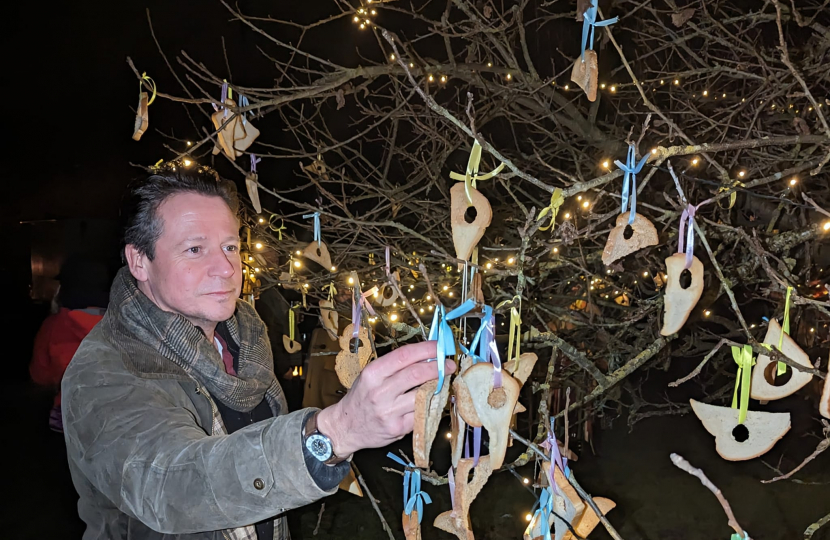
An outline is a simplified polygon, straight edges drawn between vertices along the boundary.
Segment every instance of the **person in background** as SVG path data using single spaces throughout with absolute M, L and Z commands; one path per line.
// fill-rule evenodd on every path
M 36 384 L 52 389 L 56 392 L 49 419 L 49 428 L 63 434 L 60 386 L 63 375 L 69 363 L 83 340 L 92 329 L 103 317 L 108 300 L 108 293 L 110 281 L 107 269 L 104 264 L 73 254 L 65 261 L 57 278 L 60 284 L 55 300 L 56 309 L 42 324 L 35 338 L 32 358 L 29 369 L 31 378 Z

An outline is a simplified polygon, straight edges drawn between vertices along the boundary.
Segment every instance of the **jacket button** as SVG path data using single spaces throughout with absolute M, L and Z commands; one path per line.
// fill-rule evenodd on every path
M 253 483 L 254 487 L 258 490 L 262 490 L 264 487 L 264 483 L 261 478 L 256 478 Z

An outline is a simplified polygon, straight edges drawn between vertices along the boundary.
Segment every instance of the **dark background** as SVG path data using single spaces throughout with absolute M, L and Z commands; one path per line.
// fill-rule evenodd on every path
M 80 2 L 11 2 L 4 4 L 3 70 L 5 144 L 4 179 L 0 186 L 0 232 L 7 248 L 0 265 L 4 288 L 4 372 L 0 380 L 0 402 L 4 415 L 3 505 L 0 537 L 18 539 L 77 539 L 84 530 L 75 513 L 75 496 L 67 473 L 62 439 L 45 427 L 51 397 L 30 385 L 27 370 L 33 336 L 47 312 L 54 277 L 67 254 L 81 250 L 116 266 L 118 239 L 117 222 L 120 197 L 127 183 L 141 172 L 129 163 L 148 165 L 171 155 L 158 128 L 181 141 L 198 137 L 180 105 L 160 100 L 150 107 L 150 128 L 139 143 L 131 140 L 138 83 L 125 60 L 130 55 L 138 68 L 154 77 L 160 89 L 179 94 L 150 33 L 145 9 L 150 8 L 156 35 L 172 63 L 181 49 L 225 77 L 221 36 L 225 37 L 231 68 L 244 73 L 246 84 L 269 84 L 272 71 L 254 52 L 261 39 L 229 20 L 229 14 L 219 2 L 194 0 L 123 2 L 88 0 Z M 611 516 L 627 540 L 652 539 L 728 538 L 729 530 L 719 506 L 706 490 L 668 464 L 667 453 L 677 450 L 706 471 L 729 497 L 741 522 L 757 539 L 792 540 L 830 507 L 828 453 L 805 468 L 822 486 L 783 483 L 765 487 L 757 481 L 774 475 L 757 460 L 742 464 L 728 464 L 714 455 L 714 444 L 692 416 L 646 420 L 631 433 L 620 419 L 611 430 L 597 433 L 593 457 L 586 449 L 578 466 L 581 483 L 594 494 L 608 496 L 621 503 Z M 535 500 L 513 477 L 504 472 L 493 477 L 472 510 L 479 538 L 520 537 L 525 515 Z M 318 538 L 386 538 L 367 500 L 340 493 L 327 501 Z M 787 471 L 814 448 L 816 440 L 802 436 L 813 428 L 814 407 L 795 396 L 776 405 L 794 412 L 794 431 L 768 456 L 771 463 L 786 452 Z M 385 508 L 387 520 L 399 531 L 400 479 L 381 471 L 384 451 L 359 455 L 357 462 Z M 310 20 L 331 5 L 325 2 L 272 2 L 240 2 L 243 11 L 271 12 L 294 20 Z M 450 507 L 446 488 L 425 487 L 435 499 L 423 521 L 425 538 L 450 538 L 430 526 L 435 514 Z M 294 524 L 299 536 L 310 538 L 320 504 L 298 511 Z M 265 164 L 275 186 L 289 180 L 295 163 Z M 343 34 L 313 44 L 345 56 L 354 54 L 354 44 L 342 45 Z M 675 378 L 668 374 L 650 379 L 656 388 Z M 814 538 L 830 538 L 827 527 Z M 436 464 L 436 469 L 444 473 L 447 464 Z M 591 537 L 608 538 L 603 531 Z

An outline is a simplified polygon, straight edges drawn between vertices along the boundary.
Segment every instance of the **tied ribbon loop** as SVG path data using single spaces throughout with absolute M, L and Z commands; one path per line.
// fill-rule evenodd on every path
M 313 218 L 313 241 L 316 241 L 318 244 L 318 248 L 321 244 L 320 223 L 320 212 L 315 212 L 311 214 L 307 214 L 303 215 L 303 219 L 308 219 Z
M 755 363 L 753 357 L 751 345 L 745 345 L 742 347 L 731 347 L 732 355 L 738 366 L 735 389 L 733 395 L 732 408 L 735 409 L 739 408 L 739 416 L 738 423 L 743 424 L 746 418 L 749 403 L 751 380 L 751 373 L 752 367 Z M 740 390 L 740 403 L 739 400 L 739 388 Z
M 436 358 L 427 361 L 438 361 L 438 381 L 434 395 L 439 394 L 443 387 L 445 378 L 445 360 L 447 356 L 453 356 L 456 354 L 455 341 L 452 331 L 449 325 L 444 306 L 439 303 L 434 311 L 433 319 L 428 338 L 428 340 L 436 340 L 437 354 Z
M 583 13 L 583 25 L 581 47 L 582 51 L 580 55 L 583 63 L 586 49 L 593 50 L 593 46 L 595 31 L 595 27 L 601 27 L 610 25 L 615 23 L 620 19 L 617 17 L 598 22 L 596 21 L 598 8 L 596 0 L 591 0 L 590 7 Z
M 553 512 L 553 505 L 554 499 L 551 487 L 547 487 L 542 490 L 538 504 L 540 505 L 534 513 L 526 531 L 526 535 L 529 536 L 537 519 L 541 520 L 540 523 L 540 529 L 544 536 L 544 540 L 551 540 L 549 517 Z
M 421 490 L 421 472 L 412 463 L 408 463 L 394 454 L 390 452 L 386 456 L 405 467 L 403 483 L 403 490 L 404 512 L 409 517 L 414 509 L 417 511 L 419 525 L 423 517 L 423 504 L 431 504 L 431 498 L 427 493 Z
M 140 81 L 140 94 L 143 90 L 144 82 L 145 80 L 150 86 L 152 90 L 152 94 L 147 104 L 148 106 L 152 104 L 157 96 L 157 92 L 156 85 L 153 79 L 146 75 L 146 72 L 143 72 Z
M 468 349 L 461 344 L 459 346 L 464 354 L 470 357 L 474 364 L 480 362 L 492 362 L 494 366 L 494 388 L 500 388 L 502 385 L 502 365 L 497 347 L 495 343 L 495 318 L 493 312 L 493 308 L 485 305 L 483 308 L 484 315 L 480 326 L 474 336 Z M 472 299 L 467 301 L 472 303 Z M 477 348 L 478 352 L 474 352 Z
M 465 192 L 469 206 L 473 206 L 472 194 L 471 189 L 476 189 L 476 180 L 486 180 L 491 178 L 500 172 L 505 167 L 503 162 L 491 172 L 483 174 L 479 174 L 479 169 L 482 152 L 482 148 L 477 139 L 474 139 L 474 141 L 467 164 L 466 171 L 464 175 L 454 172 L 450 172 L 450 178 L 456 180 L 465 182 Z
M 630 201 L 631 205 L 628 223 L 630 226 L 633 222 L 636 214 L 636 174 L 640 173 L 648 158 L 648 154 L 642 157 L 639 163 L 636 160 L 636 152 L 633 142 L 628 149 L 626 164 L 618 160 L 614 162 L 620 169 L 624 171 L 624 177 L 622 193 L 621 213 L 625 213 L 627 209 Z
M 337 290 L 334 282 L 333 281 L 328 285 L 327 285 L 322 288 L 324 291 L 328 291 L 328 297 L 327 297 L 330 302 L 334 303 L 334 299 L 337 293 Z
M 787 289 L 785 303 L 785 309 L 782 324 L 782 329 L 779 338 L 778 348 L 779 352 L 782 352 L 784 334 L 790 335 L 790 322 L 789 318 L 790 314 L 791 295 L 794 287 L 788 286 Z M 786 371 L 786 364 L 782 362 L 777 362 L 777 376 L 783 375 Z
M 355 284 L 353 293 L 352 316 L 353 329 L 352 336 L 354 338 L 358 338 L 361 323 L 362 313 L 362 308 L 366 308 L 371 316 L 375 316 L 375 312 L 370 303 L 366 299 L 369 295 L 374 295 L 378 290 L 377 286 L 372 287 L 371 289 L 364 293 L 360 290 L 359 280 L 355 277 Z
M 510 310 L 510 326 L 508 342 L 507 360 L 508 362 L 514 359 L 518 360 L 520 353 L 520 346 L 521 336 L 520 332 L 521 326 L 521 318 L 520 314 L 521 304 L 521 297 L 517 295 L 511 300 L 504 301 L 498 305 L 496 309 L 512 301 L 513 305 Z
M 274 227 L 274 221 L 279 217 L 275 214 L 272 214 L 269 220 L 269 228 L 273 231 L 278 233 L 278 237 L 279 241 L 283 241 L 282 232 L 283 230 L 287 230 L 286 229 L 283 218 L 279 218 L 281 223 L 280 227 Z
M 550 224 L 546 227 L 539 227 L 539 230 L 546 231 L 553 228 L 555 224 L 555 220 L 559 209 L 564 202 L 564 196 L 561 188 L 555 188 L 552 193 L 549 206 L 542 209 L 537 217 L 537 221 L 541 220 L 550 212 Z
M 255 154 L 251 153 L 250 156 L 250 172 L 254 174 L 258 173 L 257 172 L 257 165 L 261 160 L 261 158 L 257 158 Z
M 685 269 L 691 268 L 694 254 L 694 219 L 697 207 L 688 203 L 687 208 L 683 210 L 679 226 L 678 245 L 678 253 L 684 253 L 684 240 L 685 242 L 685 254 L 686 256 Z

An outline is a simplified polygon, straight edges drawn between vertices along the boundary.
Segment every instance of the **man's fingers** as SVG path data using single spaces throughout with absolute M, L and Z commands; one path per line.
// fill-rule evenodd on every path
M 402 419 L 402 427 L 403 433 L 397 438 L 399 439 L 409 433 L 413 431 L 414 427 L 414 413 L 407 413 Z
M 412 389 L 422 385 L 426 382 L 438 378 L 438 361 L 431 362 L 421 362 L 410 365 L 387 378 L 383 383 L 386 390 L 393 396 L 399 396 L 408 392 Z M 455 371 L 455 363 L 447 359 L 445 362 L 445 384 L 449 384 L 449 375 Z
M 409 391 L 397 396 L 391 409 L 390 414 L 393 416 L 403 416 L 411 413 L 414 411 L 415 401 L 417 389 L 413 389 Z
M 367 366 L 364 371 L 371 371 L 373 377 L 377 377 L 379 381 L 390 377 L 408 366 L 437 356 L 436 341 L 427 341 L 403 346 L 379 358 Z

